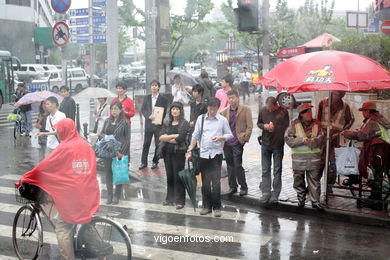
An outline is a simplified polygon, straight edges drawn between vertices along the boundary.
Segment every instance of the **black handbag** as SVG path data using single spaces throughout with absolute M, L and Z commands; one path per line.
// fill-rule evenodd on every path
M 197 147 L 193 149 L 192 148 L 192 153 L 191 158 L 192 156 L 193 171 L 195 175 L 201 174 L 200 173 L 200 149 L 201 148 Z M 200 135 L 199 144 L 201 144 L 201 141 L 203 133 L 203 129 L 205 114 L 203 114 L 202 117 L 201 130 Z

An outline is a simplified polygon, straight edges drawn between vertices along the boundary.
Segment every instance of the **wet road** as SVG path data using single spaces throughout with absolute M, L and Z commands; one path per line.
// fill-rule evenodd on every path
M 125 192 L 126 199 L 121 201 L 118 206 L 105 206 L 105 186 L 99 172 L 102 193 L 101 214 L 107 213 L 114 214 L 116 220 L 129 228 L 128 232 L 132 240 L 133 259 L 297 259 L 390 259 L 390 249 L 388 245 L 390 230 L 338 222 L 263 209 L 244 208 L 239 205 L 225 204 L 223 210 L 221 218 L 216 218 L 211 215 L 201 216 L 191 208 L 189 201 L 183 210 L 177 210 L 172 206 L 165 207 L 161 205 L 165 195 L 163 185 L 158 187 L 146 186 L 139 182 L 133 182 Z M 38 162 L 38 150 L 32 147 L 27 137 L 15 145 L 11 133 L 12 128 L 0 128 L 0 259 L 15 259 L 11 238 L 11 228 L 13 217 L 20 205 L 15 202 L 13 183 L 18 180 L 22 173 L 32 168 Z M 47 229 L 44 235 L 45 248 L 43 256 L 39 259 L 57 259 L 58 255 L 53 230 Z

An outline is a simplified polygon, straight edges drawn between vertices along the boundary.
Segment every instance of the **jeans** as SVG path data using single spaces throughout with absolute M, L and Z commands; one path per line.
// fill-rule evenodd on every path
M 167 178 L 167 192 L 166 201 L 171 203 L 175 202 L 178 205 L 185 205 L 185 189 L 183 184 L 178 175 L 179 171 L 183 170 L 185 165 L 185 153 L 164 153 L 164 160 Z
M 202 192 L 203 208 L 219 210 L 221 207 L 221 187 L 220 182 L 221 176 L 222 154 L 216 156 L 212 159 L 208 159 L 200 158 L 200 168 L 202 176 Z
M 113 181 L 112 162 L 112 158 L 104 158 L 103 160 L 106 173 L 106 180 L 107 194 L 107 198 L 112 199 L 114 195 L 114 197 L 120 199 L 121 197 L 122 189 L 122 185 L 115 185 L 115 193 L 114 193 L 113 188 Z
M 153 131 L 145 131 L 144 136 L 144 141 L 142 154 L 141 159 L 141 163 L 147 165 L 147 159 L 151 143 L 153 136 L 154 136 L 155 145 L 155 149 L 154 153 L 153 162 L 157 164 L 159 162 L 159 158 L 156 153 L 159 141 L 159 135 L 161 128 L 159 128 L 155 127 L 157 128 Z
M 241 190 L 246 190 L 248 189 L 245 176 L 245 171 L 242 165 L 243 145 L 239 144 L 232 146 L 225 145 L 224 148 L 224 152 L 226 159 L 227 166 L 228 176 L 229 187 L 232 189 L 237 189 L 238 185 L 237 186 L 237 181 L 241 188 Z
M 272 196 L 273 198 L 278 199 L 281 191 L 282 181 L 281 183 L 282 163 L 284 152 L 283 147 L 276 149 L 270 147 L 265 145 L 261 145 L 262 173 L 262 180 L 260 184 L 260 189 L 264 197 L 268 197 L 268 198 Z M 273 171 L 272 194 L 271 191 L 271 160 L 273 157 Z
M 250 96 L 249 89 L 250 82 L 248 82 L 244 81 L 246 82 L 241 82 L 240 87 L 241 85 L 241 90 L 243 97 L 243 99 L 244 101 L 247 94 L 249 99 Z
M 20 113 L 22 118 L 22 131 L 26 132 L 27 133 L 31 133 L 32 129 L 32 120 L 31 109 L 30 111 L 22 112 Z

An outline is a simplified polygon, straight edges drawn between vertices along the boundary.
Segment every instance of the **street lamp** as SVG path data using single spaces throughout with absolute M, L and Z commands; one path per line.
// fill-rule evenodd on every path
M 236 44 L 233 33 L 229 33 L 229 36 L 226 45 L 229 55 L 230 61 L 230 70 L 232 73 L 233 57 L 233 53 L 236 47 Z
M 249 70 L 250 66 L 250 63 L 252 59 L 252 53 L 248 51 L 244 54 L 246 55 L 243 57 L 245 61 L 246 63 L 247 61 L 248 66 L 247 66 Z
M 194 59 L 200 62 L 201 70 L 202 71 L 203 64 L 208 56 L 209 56 L 209 52 L 206 50 L 198 50 L 196 54 L 195 55 Z

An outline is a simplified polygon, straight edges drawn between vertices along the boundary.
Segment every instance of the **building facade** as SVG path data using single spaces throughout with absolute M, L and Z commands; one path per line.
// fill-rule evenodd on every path
M 50 30 L 53 24 L 53 16 L 49 0 L 0 0 L 0 50 L 5 50 L 10 51 L 12 55 L 16 56 L 24 63 L 42 63 L 48 52 L 49 44 L 42 44 L 42 39 L 37 38 L 47 38 L 48 34 L 44 37 L 40 29 L 45 28 L 46 35 Z

